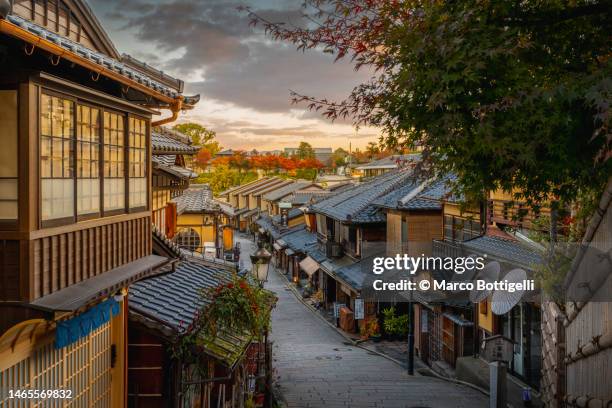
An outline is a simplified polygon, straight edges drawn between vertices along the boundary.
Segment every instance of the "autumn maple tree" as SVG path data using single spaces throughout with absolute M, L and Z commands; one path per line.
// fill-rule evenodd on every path
M 487 190 L 516 188 L 530 202 L 553 196 L 561 200 L 576 201 L 578 197 L 596 197 L 612 172 L 610 120 L 611 62 L 610 33 L 611 9 L 608 2 L 595 0 L 556 0 L 540 2 L 494 1 L 305 0 L 303 7 L 305 25 L 297 26 L 269 20 L 246 8 L 253 25 L 262 26 L 269 37 L 292 43 L 301 51 L 316 49 L 352 61 L 356 69 L 368 66 L 374 73 L 371 80 L 356 87 L 346 100 L 335 101 L 296 92 L 292 94 L 294 103 L 303 103 L 330 119 L 352 118 L 356 125 L 373 125 L 384 129 L 383 143 L 389 147 L 422 146 L 425 168 L 431 171 L 456 172 L 463 191 L 476 196 Z

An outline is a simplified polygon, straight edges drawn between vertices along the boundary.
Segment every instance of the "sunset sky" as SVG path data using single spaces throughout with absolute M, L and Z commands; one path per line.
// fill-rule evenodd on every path
M 90 0 L 91 5 L 120 52 L 129 54 L 184 80 L 186 84 L 185 94 L 202 94 L 202 100 L 194 111 L 182 116 L 180 120 L 198 122 L 217 132 L 219 139 L 224 148 L 269 150 L 298 145 L 302 141 L 307 141 L 315 147 L 342 147 L 347 149 L 350 141 L 353 147 L 363 147 L 370 141 L 377 141 L 377 129 L 361 128 L 357 134 L 349 123 L 332 123 L 298 105 L 291 105 L 289 90 L 335 100 L 344 99 L 355 85 L 369 78 L 368 72 L 355 72 L 350 64 L 345 62 L 333 63 L 333 57 L 318 51 L 298 52 L 294 46 L 272 41 L 264 36 L 261 30 L 250 27 L 247 16 L 236 9 L 240 5 L 249 5 L 270 20 L 291 22 L 296 25 L 305 24 L 300 10 L 301 0 L 245 0 L 241 2 L 228 0 Z

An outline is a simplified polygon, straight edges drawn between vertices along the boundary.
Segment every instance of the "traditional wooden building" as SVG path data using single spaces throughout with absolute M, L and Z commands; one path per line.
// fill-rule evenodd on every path
M 127 306 L 125 299 L 129 284 L 142 278 L 167 261 L 164 257 L 152 255 L 151 176 L 151 127 L 175 120 L 181 110 L 190 109 L 199 99 L 182 95 L 183 82 L 129 58 L 120 56 L 86 3 L 82 0 L 16 1 L 1 0 L 0 6 L 0 140 L 3 146 L 0 157 L 0 387 L 72 390 L 71 406 L 104 407 L 123 407 L 126 400 Z M 160 111 L 170 111 L 168 117 L 153 123 L 150 119 Z M 17 406 L 17 401 L 0 400 L 1 406 Z
M 182 195 L 189 186 L 191 180 L 197 176 L 194 171 L 186 167 L 186 158 L 197 153 L 198 148 L 191 145 L 189 138 L 176 131 L 163 127 L 159 127 L 152 130 L 152 158 L 153 170 L 152 193 L 152 213 L 153 221 L 159 230 L 164 232 L 168 238 L 174 237 L 176 230 L 177 209 L 175 204 L 172 200 Z
M 612 376 L 612 302 L 610 296 L 612 292 L 612 258 L 610 254 L 612 250 L 612 178 L 610 178 L 598 204 L 596 212 L 589 221 L 583 240 L 562 285 L 565 296 L 565 302 L 547 296 L 542 305 L 543 310 L 541 330 L 543 335 L 542 396 L 548 407 L 609 405 L 612 398 L 612 385 L 609 380 Z
M 464 240 L 479 236 L 482 232 L 479 214 L 461 204 L 464 198 L 455 196 L 452 192 L 453 175 L 431 180 L 408 183 L 378 200 L 376 204 L 385 210 L 387 217 L 387 257 L 407 254 L 412 257 L 433 256 L 443 258 L 457 256 L 458 251 L 445 253 L 442 249 L 446 245 L 456 245 Z M 408 293 L 405 300 L 412 301 L 414 305 L 415 331 L 415 350 L 423 361 L 431 365 L 439 364 L 454 367 L 457 358 L 466 355 L 471 355 L 474 349 L 474 324 L 472 320 L 472 304 L 466 299 L 456 298 L 448 293 L 428 291 L 421 293 Z M 445 275 L 436 271 L 424 269 L 415 273 L 412 280 L 453 280 L 452 274 Z
M 393 155 L 361 165 L 356 166 L 352 171 L 352 176 L 354 177 L 369 178 L 379 176 L 392 171 L 399 169 L 413 166 L 420 158 L 420 154 L 408 154 L 404 155 Z
M 225 215 L 213 198 L 213 194 L 207 185 L 193 185 L 172 201 L 176 207 L 176 235 L 173 240 L 181 247 L 191 252 L 196 252 L 210 258 L 222 258 L 222 250 L 226 246 L 224 241 L 233 241 L 233 227 L 225 221 Z
M 316 263 L 322 273 L 318 274 L 319 281 L 316 286 L 322 291 L 323 305 L 330 308 L 335 303 L 344 305 L 350 313 L 354 312 L 357 298 L 365 301 L 365 318 L 353 327 L 345 327 L 350 331 L 355 331 L 367 319 L 375 316 L 377 299 L 364 299 L 362 290 L 367 279 L 372 277 L 371 270 L 371 258 L 378 255 L 384 255 L 386 247 L 386 215 L 376 203 L 378 199 L 412 180 L 412 172 L 407 169 L 388 173 L 361 184 L 344 189 L 310 206 L 309 210 L 315 217 L 307 222 L 309 230 L 316 235 L 318 246 L 308 251 L 304 267 L 312 274 Z
M 202 289 L 215 288 L 231 281 L 231 274 L 236 272 L 229 268 L 188 257 L 173 268 L 160 269 L 156 276 L 138 282 L 132 286 L 129 297 L 130 312 L 129 341 L 129 386 L 128 395 L 130 407 L 179 407 L 183 408 L 244 407 L 246 396 L 255 391 L 249 387 L 266 379 L 259 375 L 269 367 L 270 357 L 265 343 L 259 344 L 252 336 L 227 330 L 213 338 L 202 339 L 202 352 L 187 360 L 178 358 L 172 351 L 181 337 L 192 323 L 198 311 L 215 300 L 203 295 Z
M 279 215 L 281 214 L 281 203 L 289 203 L 288 198 L 292 196 L 294 193 L 301 192 L 305 193 L 314 192 L 319 192 L 324 190 L 322 187 L 311 182 L 303 181 L 296 181 L 283 187 L 267 193 L 268 194 L 263 195 L 261 208 L 262 212 L 266 213 L 272 216 Z M 294 206 L 292 202 L 291 207 Z

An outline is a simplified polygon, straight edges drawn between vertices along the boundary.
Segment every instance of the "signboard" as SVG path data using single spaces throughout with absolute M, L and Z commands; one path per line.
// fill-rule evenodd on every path
M 423 310 L 421 310 L 421 332 L 423 333 L 427 333 L 428 331 L 428 315 L 427 311 Z
M 334 302 L 333 307 L 334 305 L 334 318 L 339 318 L 340 314 L 339 310 L 343 307 L 347 306 L 343 303 L 338 303 Z
M 355 306 L 354 317 L 357 321 L 358 320 L 364 319 L 365 315 L 364 306 L 364 300 L 359 298 L 358 298 L 356 299 L 355 300 Z
M 279 209 L 291 209 L 292 207 L 292 203 L 288 202 L 279 202 L 278 207 L 279 205 Z
M 514 347 L 514 342 L 510 339 L 501 335 L 497 335 L 483 339 L 482 347 L 485 360 L 490 361 L 503 361 L 508 362 L 512 360 Z

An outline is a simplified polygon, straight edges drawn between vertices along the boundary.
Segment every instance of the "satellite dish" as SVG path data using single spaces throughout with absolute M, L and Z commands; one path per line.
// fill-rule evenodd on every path
M 512 291 L 498 290 L 493 293 L 491 309 L 494 314 L 501 315 L 508 313 L 511 309 L 519 303 L 524 293 L 524 289 Z M 527 279 L 527 273 L 522 269 L 513 269 L 502 279 L 510 283 L 520 283 Z
M 486 265 L 483 269 L 476 274 L 475 280 L 481 280 L 487 283 L 492 283 L 498 280 L 499 278 L 501 268 L 500 263 L 496 261 L 492 261 Z M 491 294 L 493 290 L 479 290 L 475 289 L 470 292 L 470 301 L 473 303 L 479 303 L 483 301 L 488 298 Z

